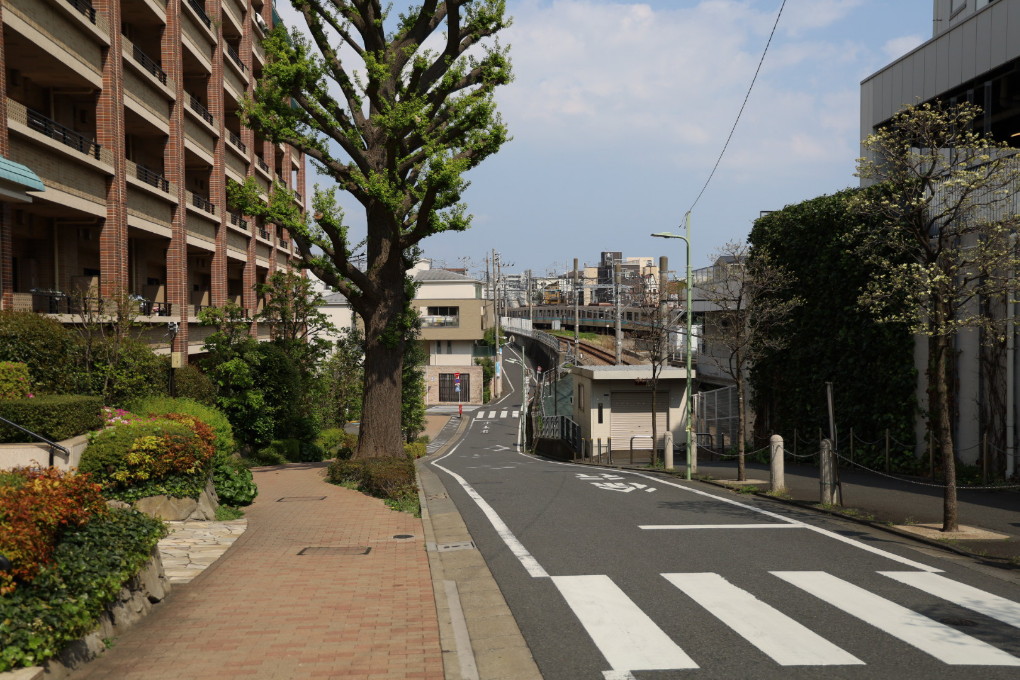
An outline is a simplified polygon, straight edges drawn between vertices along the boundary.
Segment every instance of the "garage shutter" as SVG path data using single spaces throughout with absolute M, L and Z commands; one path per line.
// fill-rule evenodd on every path
M 631 438 L 639 435 L 645 437 L 633 440 L 635 449 L 649 449 L 651 444 L 652 426 L 651 420 L 652 404 L 652 394 L 648 391 L 641 392 L 613 392 L 611 399 L 611 433 L 613 450 L 629 450 Z M 668 393 L 658 392 L 656 398 L 656 419 L 658 442 L 662 446 L 664 434 L 668 426 Z

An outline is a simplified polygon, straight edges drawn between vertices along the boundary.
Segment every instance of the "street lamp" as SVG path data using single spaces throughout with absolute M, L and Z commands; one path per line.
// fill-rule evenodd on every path
M 686 479 L 691 480 L 693 437 L 693 418 L 692 367 L 692 284 L 691 261 L 690 222 L 690 210 L 685 215 L 685 235 L 663 232 L 651 233 L 653 237 L 681 239 L 686 245 L 686 333 L 685 342 L 686 362 Z

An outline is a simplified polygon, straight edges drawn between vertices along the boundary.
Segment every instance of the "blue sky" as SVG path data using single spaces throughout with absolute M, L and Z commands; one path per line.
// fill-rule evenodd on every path
M 595 265 L 601 251 L 623 251 L 625 256 L 669 256 L 671 270 L 682 266 L 683 242 L 650 238 L 650 231 L 677 230 L 715 163 L 751 80 L 782 0 L 507 0 L 514 24 L 502 37 L 510 45 L 516 80 L 496 95 L 514 140 L 468 175 L 472 185 L 464 196 L 475 222 L 468 232 L 433 236 L 423 242 L 425 254 L 437 263 L 483 271 L 485 257 L 495 247 L 511 270 L 544 273 L 568 268 L 574 258 Z M 740 124 L 712 182 L 692 213 L 692 266 L 705 266 L 713 252 L 729 240 L 744 240 L 759 213 L 854 185 L 854 163 L 859 151 L 859 81 L 931 36 L 932 0 L 789 0 Z M 356 205 L 348 201 L 350 221 L 357 223 Z M 279 9 L 291 26 L 290 13 L 281 0 Z

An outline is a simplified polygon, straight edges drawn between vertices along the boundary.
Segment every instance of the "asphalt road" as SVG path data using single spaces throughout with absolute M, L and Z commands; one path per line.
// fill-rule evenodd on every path
M 475 410 L 465 438 L 445 456 L 433 462 L 510 606 L 542 672 L 547 680 L 706 678 L 983 678 L 1020 678 L 1020 588 L 1013 575 L 986 570 L 826 516 L 665 477 L 547 461 L 516 451 L 520 393 L 511 393 L 498 404 Z

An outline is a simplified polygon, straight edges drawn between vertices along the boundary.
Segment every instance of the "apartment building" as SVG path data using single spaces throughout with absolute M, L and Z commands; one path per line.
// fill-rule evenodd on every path
M 940 100 L 946 102 L 968 101 L 980 105 L 985 112 L 978 123 L 981 131 L 1020 147 L 1020 3 L 1016 0 L 933 0 L 933 37 L 861 82 L 861 138 L 868 136 L 907 104 Z M 962 331 L 956 337 L 955 393 L 955 440 L 959 458 L 966 463 L 980 462 L 983 450 L 1006 463 L 1006 475 L 1015 475 L 1020 411 L 1017 395 L 1020 384 L 1020 364 L 1017 360 L 1016 328 L 1011 322 L 1006 345 L 997 347 L 982 343 L 977 331 Z M 927 343 L 919 337 L 915 353 L 919 379 L 917 394 L 919 404 L 927 404 L 927 386 L 923 378 L 927 362 Z M 919 440 L 924 441 L 924 423 L 919 420 L 917 430 Z M 1010 320 L 1016 316 L 1015 302 L 1006 313 Z
M 274 180 L 296 190 L 302 204 L 306 170 L 303 156 L 287 146 L 273 144 L 241 124 L 238 111 L 266 64 L 262 38 L 278 18 L 268 0 L 97 0 L 4 0 L 0 7 L 0 158 L 0 308 L 48 313 L 68 322 L 82 299 L 129 295 L 137 302 L 147 341 L 173 352 L 175 364 L 200 351 L 208 329 L 198 325 L 198 310 L 232 301 L 253 313 L 261 306 L 253 286 L 293 263 L 297 251 L 285 229 L 227 210 L 226 183 L 253 177 L 267 194 Z M 176 336 L 167 329 L 176 322 Z

